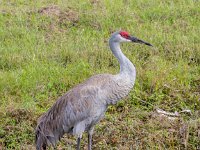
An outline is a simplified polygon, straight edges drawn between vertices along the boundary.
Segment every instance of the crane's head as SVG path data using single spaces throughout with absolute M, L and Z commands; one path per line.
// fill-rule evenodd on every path
M 131 35 L 127 32 L 125 31 L 120 31 L 113 33 L 113 35 L 112 35 L 110 40 L 112 40 L 114 42 L 121 42 L 119 43 L 124 42 L 133 42 L 143 44 L 150 46 L 153 46 L 149 43 L 144 41 L 137 38 L 133 36 L 129 36 Z

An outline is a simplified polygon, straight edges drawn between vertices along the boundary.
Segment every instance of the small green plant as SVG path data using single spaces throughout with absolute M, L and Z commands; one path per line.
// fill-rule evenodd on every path
M 117 73 L 119 69 L 118 63 L 109 51 L 108 40 L 112 32 L 121 29 L 126 30 L 153 44 L 154 48 L 150 49 L 140 45 L 122 45 L 125 54 L 135 64 L 137 71 L 136 83 L 134 89 L 125 100 L 109 108 L 104 120 L 98 125 L 94 135 L 94 149 L 184 149 L 197 149 L 199 142 L 200 114 L 200 53 L 199 49 L 200 37 L 199 1 L 192 0 L 174 1 L 148 1 L 144 0 L 138 1 L 125 0 L 103 1 L 96 0 L 84 1 L 51 1 L 1 1 L 0 12 L 0 107 L 0 149 L 34 149 L 34 130 L 38 117 L 52 106 L 56 99 L 77 84 L 85 80 L 92 75 L 102 73 Z M 170 111 L 180 111 L 184 109 L 192 110 L 192 116 L 184 115 L 174 123 L 161 118 L 155 118 L 152 114 L 157 107 Z M 68 140 L 73 138 L 68 135 L 59 143 L 58 148 L 75 148 L 75 143 Z M 189 136 L 184 138 L 180 130 L 187 126 L 183 133 Z

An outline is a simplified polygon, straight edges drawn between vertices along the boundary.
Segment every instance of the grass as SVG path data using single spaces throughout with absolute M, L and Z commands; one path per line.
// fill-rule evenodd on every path
M 152 0 L 148 1 L 123 0 L 113 1 L 104 0 L 72 1 L 51 0 L 45 1 L 25 1 L 21 0 L 0 1 L 0 100 L 0 149 L 34 149 L 34 130 L 37 118 L 51 107 L 57 98 L 71 88 L 94 74 L 103 73 L 116 73 L 120 70 L 118 63 L 109 50 L 108 43 L 111 32 L 121 29 L 126 30 L 138 37 L 153 44 L 155 48 L 134 44 L 122 44 L 122 50 L 135 65 L 137 69 L 137 78 L 135 86 L 127 98 L 116 105 L 109 108 L 103 121 L 97 125 L 94 136 L 94 149 L 184 149 L 198 149 L 200 141 L 200 53 L 199 49 L 200 45 L 200 19 L 200 2 L 195 0 L 169 1 Z M 192 110 L 192 115 L 183 114 L 177 120 L 173 121 L 154 115 L 155 108 L 159 108 L 172 112 L 187 109 Z M 75 149 L 75 138 L 67 135 L 58 145 L 58 149 Z M 86 149 L 86 135 L 82 142 L 82 148 Z

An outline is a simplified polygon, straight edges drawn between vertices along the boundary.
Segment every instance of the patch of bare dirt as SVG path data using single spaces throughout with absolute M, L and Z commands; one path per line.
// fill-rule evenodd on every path
M 9 109 L 6 113 L 6 115 L 15 119 L 18 123 L 24 121 L 22 120 L 26 121 L 28 120 L 34 122 L 35 118 L 34 117 L 34 113 L 32 111 L 25 109 Z
M 37 12 L 43 15 L 46 15 L 51 17 L 54 16 L 59 16 L 61 12 L 60 8 L 56 5 L 51 5 L 53 6 L 44 7 L 42 8 Z
M 90 3 L 95 5 L 100 3 L 100 0 L 90 0 Z
M 66 21 L 68 21 L 74 23 L 78 22 L 79 18 L 78 12 L 77 12 L 71 8 L 67 8 L 66 10 L 61 9 L 60 7 L 56 5 L 54 5 L 50 6 L 44 7 L 38 10 L 38 14 L 39 13 L 43 15 L 58 19 L 59 22 L 62 23 Z

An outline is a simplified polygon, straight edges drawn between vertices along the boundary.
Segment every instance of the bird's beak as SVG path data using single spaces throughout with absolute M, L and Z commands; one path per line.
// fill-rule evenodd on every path
M 150 46 L 154 46 L 149 43 L 144 41 L 132 36 L 130 36 L 129 39 L 130 40 L 133 42 L 143 44 Z

